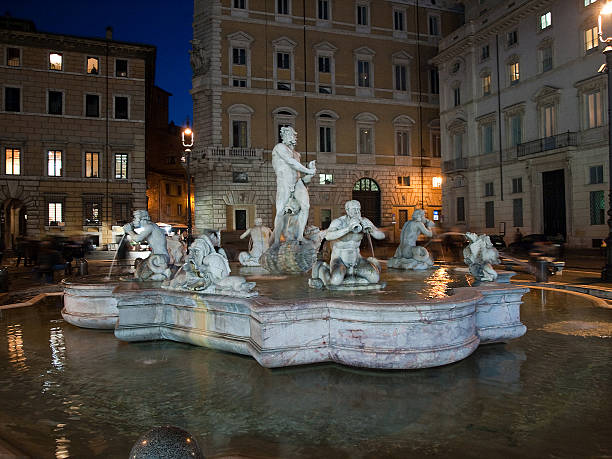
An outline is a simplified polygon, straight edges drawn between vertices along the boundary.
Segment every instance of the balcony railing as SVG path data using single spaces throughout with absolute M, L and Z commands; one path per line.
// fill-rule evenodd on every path
M 247 147 L 231 147 L 209 146 L 204 148 L 202 158 L 209 159 L 262 159 L 263 149 L 259 149 Z
M 456 158 L 452 160 L 444 161 L 442 168 L 442 172 L 448 173 L 449 172 L 453 172 L 466 170 L 468 167 L 468 158 Z
M 565 133 L 543 138 L 528 142 L 519 144 L 517 146 L 517 157 L 522 157 L 548 151 L 571 146 L 577 146 L 578 142 L 578 132 L 567 132 Z

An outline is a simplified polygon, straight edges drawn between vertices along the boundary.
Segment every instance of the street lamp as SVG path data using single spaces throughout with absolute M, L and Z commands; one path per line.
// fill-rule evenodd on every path
M 191 148 L 194 143 L 194 132 L 188 127 L 182 131 L 182 144 L 185 150 L 181 160 L 184 164 L 186 168 L 188 184 L 187 183 L 188 201 L 187 205 L 188 215 L 188 233 L 187 244 L 189 245 L 192 240 L 192 224 L 191 201 L 191 179 L 190 164 Z
M 612 70 L 612 36 L 609 35 L 612 30 L 611 18 L 612 20 L 612 2 L 608 1 L 601 9 L 598 19 L 598 32 L 600 41 L 605 46 L 603 52 L 606 59 L 606 68 L 608 83 L 608 146 L 608 160 L 609 172 L 608 176 L 609 190 L 609 206 L 607 223 L 609 227 L 609 233 L 606 242 L 606 263 L 601 276 L 603 281 L 612 281 Z

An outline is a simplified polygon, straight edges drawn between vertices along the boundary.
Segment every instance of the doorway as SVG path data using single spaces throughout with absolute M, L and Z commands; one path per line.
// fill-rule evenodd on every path
M 375 226 L 380 226 L 381 222 L 381 194 L 379 185 L 372 178 L 360 178 L 355 184 L 352 193 L 352 199 L 360 202 L 361 206 L 361 212 L 362 216 L 368 218 Z
M 566 213 L 565 192 L 564 169 L 549 171 L 542 173 L 543 213 L 543 231 L 545 235 L 553 236 L 562 235 L 564 240 L 566 237 Z
M 17 238 L 27 236 L 27 208 L 20 200 L 14 199 L 9 199 L 2 207 L 2 235 L 5 246 L 8 249 L 15 249 Z

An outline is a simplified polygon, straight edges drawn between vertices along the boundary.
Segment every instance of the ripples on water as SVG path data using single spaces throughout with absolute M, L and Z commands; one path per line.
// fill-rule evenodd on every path
M 126 457 L 135 439 L 153 425 L 174 424 L 193 432 L 206 456 L 240 455 L 262 457 L 381 457 L 385 456 L 560 457 L 609 456 L 612 452 L 612 405 L 610 393 L 612 342 L 607 331 L 612 323 L 612 310 L 600 308 L 581 296 L 535 290 L 526 296 L 521 315 L 529 330 L 525 336 L 506 345 L 484 345 L 466 360 L 440 368 L 412 371 L 368 371 L 328 364 L 272 370 L 260 367 L 253 359 L 172 342 L 126 343 L 116 340 L 111 332 L 80 329 L 63 322 L 56 307 L 26 308 L 0 312 L 0 436 L 35 457 Z M 432 295 L 445 280 L 448 273 L 439 270 L 432 280 Z

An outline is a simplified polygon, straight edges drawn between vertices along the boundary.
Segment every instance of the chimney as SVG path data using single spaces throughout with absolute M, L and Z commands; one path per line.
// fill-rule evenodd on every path
M 112 40 L 113 36 L 113 28 L 110 26 L 109 25 L 106 29 L 106 39 L 108 40 Z

